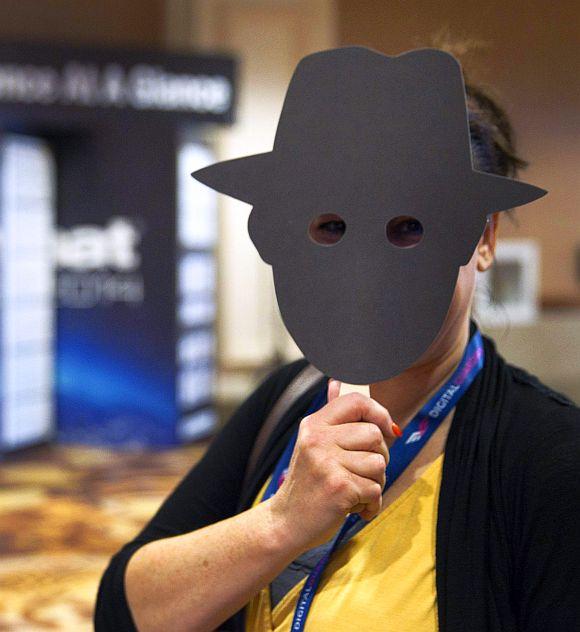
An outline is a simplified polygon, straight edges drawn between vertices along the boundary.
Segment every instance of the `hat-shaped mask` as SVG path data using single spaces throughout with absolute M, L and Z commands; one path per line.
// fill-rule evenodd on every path
M 505 177 L 473 170 L 464 83 L 459 62 L 448 53 L 427 48 L 392 57 L 361 47 L 348 47 L 309 55 L 299 63 L 292 78 L 279 121 L 273 151 L 219 163 L 193 173 L 197 180 L 219 191 L 253 205 L 249 220 L 249 233 L 263 260 L 272 265 L 277 298 L 284 323 L 307 359 L 326 374 L 349 383 L 367 384 L 397 375 L 414 363 L 434 341 L 449 310 L 460 266 L 469 262 L 490 214 L 530 202 L 547 193 L 543 189 Z

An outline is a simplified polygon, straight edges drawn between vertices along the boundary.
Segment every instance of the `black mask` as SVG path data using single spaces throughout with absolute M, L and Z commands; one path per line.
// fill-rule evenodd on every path
M 221 162 L 196 172 L 193 177 L 213 188 L 253 205 L 249 221 L 249 233 L 263 260 L 272 265 L 278 302 L 285 325 L 307 359 L 326 374 L 349 383 L 366 384 L 396 376 L 415 362 L 435 340 L 449 310 L 460 267 L 470 261 L 489 214 L 533 201 L 547 192 L 517 180 L 473 170 L 464 86 L 460 67 L 453 55 L 434 49 L 422 49 L 391 57 L 358 46 L 315 53 L 301 60 L 294 74 L 284 103 L 272 152 Z

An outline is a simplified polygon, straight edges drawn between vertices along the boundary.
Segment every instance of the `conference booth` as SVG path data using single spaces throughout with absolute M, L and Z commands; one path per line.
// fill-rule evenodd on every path
M 0 45 L 0 336 L 0 377 L 1 381 L 0 448 L 2 452 L 48 440 L 129 448 L 170 446 L 209 435 L 216 424 L 213 396 L 215 353 L 215 302 L 217 215 L 215 193 L 191 179 L 189 173 L 215 160 L 208 138 L 212 127 L 229 124 L 233 118 L 235 61 L 228 56 L 167 54 L 156 52 L 93 50 L 51 45 L 5 45 Z

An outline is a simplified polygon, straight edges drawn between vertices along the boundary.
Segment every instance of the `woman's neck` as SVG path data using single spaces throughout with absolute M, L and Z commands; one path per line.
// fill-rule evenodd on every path
M 451 375 L 460 362 L 469 338 L 469 319 L 465 318 L 444 326 L 440 333 L 424 355 L 408 369 L 396 377 L 370 385 L 370 396 L 387 409 L 396 423 L 403 429 L 423 405 Z

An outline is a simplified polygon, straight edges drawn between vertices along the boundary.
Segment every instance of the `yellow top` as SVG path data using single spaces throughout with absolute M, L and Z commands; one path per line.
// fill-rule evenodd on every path
M 435 549 L 438 499 L 442 472 L 443 455 L 439 455 L 408 488 L 376 517 L 335 552 L 326 568 L 309 612 L 305 627 L 306 632 L 349 632 L 360 629 L 366 632 L 383 632 L 391 630 L 399 632 L 434 632 L 438 631 L 435 574 Z M 269 585 L 250 601 L 246 610 L 246 629 L 250 632 L 286 632 L 290 631 L 297 600 L 305 580 L 303 579 L 289 591 L 275 607 L 271 610 Z M 254 501 L 254 505 L 260 501 L 267 485 L 268 480 Z

